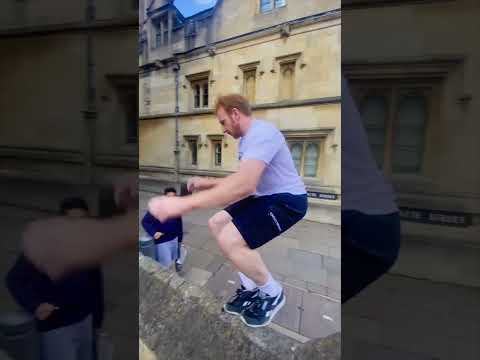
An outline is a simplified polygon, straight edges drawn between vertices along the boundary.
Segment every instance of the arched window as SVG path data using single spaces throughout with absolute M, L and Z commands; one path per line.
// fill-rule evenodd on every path
M 221 142 L 215 142 L 214 145 L 215 162 L 215 166 L 221 166 L 222 164 L 222 149 Z
M 383 168 L 386 136 L 386 120 L 388 112 L 387 100 L 386 97 L 374 95 L 366 98 L 363 104 L 362 110 L 363 120 L 365 124 L 365 128 L 368 135 L 368 139 L 370 144 L 371 150 L 379 168 Z
M 291 152 L 293 160 L 295 164 L 295 166 L 299 174 L 301 173 L 301 164 L 302 160 L 303 144 L 301 143 L 295 143 L 291 145 Z
M 393 172 L 399 172 L 410 173 L 419 171 L 421 167 L 423 154 L 425 125 L 427 114 L 427 106 L 425 96 L 406 96 L 401 99 L 399 103 L 398 114 L 398 122 L 395 135 L 395 143 L 393 157 Z
M 199 85 L 198 83 L 194 85 L 194 106 L 195 108 L 199 108 L 200 106 L 200 93 L 201 95 L 200 87 L 200 83 Z
M 317 174 L 318 159 L 319 153 L 318 144 L 312 143 L 311 143 L 307 145 L 305 153 L 304 168 L 304 176 L 309 177 L 315 177 Z

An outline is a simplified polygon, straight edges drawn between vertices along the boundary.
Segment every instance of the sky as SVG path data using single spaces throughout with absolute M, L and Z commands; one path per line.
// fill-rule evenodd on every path
M 188 17 L 199 12 L 209 8 L 213 7 L 217 1 L 215 0 L 175 0 L 174 5 L 179 9 L 183 16 Z

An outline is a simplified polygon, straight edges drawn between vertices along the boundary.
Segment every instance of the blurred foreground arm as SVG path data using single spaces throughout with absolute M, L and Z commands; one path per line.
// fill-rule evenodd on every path
M 56 280 L 72 270 L 94 267 L 125 249 L 135 247 L 138 240 L 138 179 L 131 177 L 122 180 L 115 185 L 115 203 L 127 211 L 124 214 L 105 219 L 81 218 L 72 219 L 64 217 L 56 217 L 44 220 L 34 221 L 28 225 L 22 235 L 24 253 L 37 268 L 47 274 L 51 279 Z
M 138 233 L 138 211 L 129 211 L 127 214 L 104 220 L 90 219 L 71 219 L 60 217 L 36 221 L 29 224 L 23 234 L 23 244 L 25 254 L 37 268 L 49 275 L 51 279 L 55 280 L 72 270 L 93 267 L 103 262 L 124 249 L 135 246 Z

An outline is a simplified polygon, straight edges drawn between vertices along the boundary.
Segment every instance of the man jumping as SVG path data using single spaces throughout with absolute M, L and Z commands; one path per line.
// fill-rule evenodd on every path
M 248 101 L 240 95 L 233 94 L 219 97 L 215 106 L 215 113 L 224 132 L 239 140 L 238 155 L 240 162 L 238 171 L 224 178 L 217 179 L 194 177 L 188 181 L 187 188 L 194 194 L 183 197 L 155 197 L 150 200 L 148 207 L 150 213 L 161 221 L 180 216 L 197 209 L 211 208 L 230 205 L 209 219 L 208 225 L 222 252 L 233 264 L 238 271 L 242 286 L 224 306 L 225 311 L 232 314 L 240 315 L 244 323 L 252 327 L 260 327 L 269 324 L 275 315 L 285 303 L 285 297 L 282 287 L 272 276 L 256 249 L 260 247 L 287 230 L 305 216 L 308 207 L 305 186 L 295 167 L 290 151 L 283 135 L 273 124 L 254 118 Z

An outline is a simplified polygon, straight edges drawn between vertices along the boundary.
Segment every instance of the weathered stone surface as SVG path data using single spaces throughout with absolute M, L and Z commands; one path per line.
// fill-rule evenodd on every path
M 336 333 L 324 338 L 314 339 L 310 341 L 299 347 L 295 360 L 320 360 L 341 359 L 341 338 L 340 333 Z
M 329 360 L 340 359 L 340 342 L 329 338 L 322 342 L 310 342 L 304 345 L 267 327 L 256 329 L 246 327 L 239 318 L 222 312 L 218 301 L 207 289 L 199 287 L 186 281 L 179 286 L 178 275 L 162 269 L 149 258 L 140 256 L 140 301 L 139 318 L 140 360 L 155 359 L 181 360 L 188 359 L 199 360 L 230 359 L 282 360 L 319 359 Z M 335 346 L 339 349 L 330 349 Z

